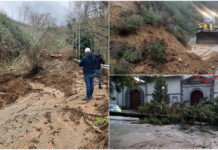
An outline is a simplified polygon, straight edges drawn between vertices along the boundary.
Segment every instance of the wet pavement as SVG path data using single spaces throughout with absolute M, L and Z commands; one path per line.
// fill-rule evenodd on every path
M 133 149 L 144 148 L 163 148 L 168 149 L 175 148 L 173 149 L 190 148 L 218 148 L 218 131 L 216 131 L 207 126 L 201 128 L 198 126 L 187 126 L 182 128 L 180 125 L 163 125 L 137 124 L 131 124 L 139 119 L 135 118 L 123 117 L 115 116 L 117 117 L 111 116 L 110 119 L 110 148 L 115 148 L 119 149 L 120 148 L 124 149 L 129 148 Z

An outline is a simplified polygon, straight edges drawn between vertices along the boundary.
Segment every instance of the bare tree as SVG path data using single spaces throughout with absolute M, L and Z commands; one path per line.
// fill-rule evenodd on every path
M 85 37 L 89 38 L 90 42 L 89 41 L 91 49 L 95 50 L 96 49 L 101 49 L 102 53 L 104 53 L 104 56 L 107 60 L 108 34 L 108 3 L 106 2 L 92 2 L 86 1 L 88 2 L 82 1 L 76 1 L 78 2 L 73 2 L 74 5 L 70 5 L 72 6 L 67 9 L 72 9 L 68 11 L 68 18 L 73 18 L 76 20 L 75 21 L 71 27 L 75 29 L 72 29 L 75 34 L 75 38 L 72 43 L 74 48 L 75 48 L 76 54 L 76 58 L 80 58 L 81 56 L 81 52 L 83 52 L 84 45 L 83 44 L 85 43 L 81 43 L 81 40 L 85 41 L 84 40 L 84 36 Z M 73 23 L 68 19 L 68 24 L 69 24 Z
M 27 17 L 28 19 L 28 24 L 31 31 L 31 35 L 32 39 L 31 41 L 30 48 L 25 52 L 28 58 L 31 68 L 32 73 L 38 73 L 39 70 L 43 68 L 43 57 L 41 57 L 41 51 L 44 47 L 45 44 L 46 46 L 46 43 L 43 43 L 47 33 L 51 27 L 53 27 L 55 24 L 55 19 L 51 17 L 50 13 L 40 14 L 36 12 L 31 12 L 31 10 Z

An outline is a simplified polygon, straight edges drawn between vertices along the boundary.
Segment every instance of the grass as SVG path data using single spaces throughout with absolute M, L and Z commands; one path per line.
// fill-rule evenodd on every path
M 99 127 L 106 126 L 109 124 L 109 119 L 107 118 L 96 117 L 94 121 L 91 122 L 91 124 Z

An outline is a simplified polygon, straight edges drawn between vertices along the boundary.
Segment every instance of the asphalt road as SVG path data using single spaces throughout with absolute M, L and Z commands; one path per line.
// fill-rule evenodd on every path
M 131 148 L 131 149 L 146 148 L 148 149 L 153 148 L 153 149 L 160 148 L 170 149 L 172 148 L 176 149 L 191 148 L 218 148 L 218 131 L 213 129 L 207 126 L 201 128 L 198 126 L 187 126 L 183 128 L 179 125 L 165 125 L 159 126 L 161 125 L 139 124 L 132 124 L 132 122 L 138 120 L 134 118 L 119 117 L 115 117 L 111 116 L 110 119 L 110 148 L 122 149 Z

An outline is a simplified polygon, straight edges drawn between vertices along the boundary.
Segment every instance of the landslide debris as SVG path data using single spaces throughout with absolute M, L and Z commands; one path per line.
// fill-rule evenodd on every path
M 217 52 L 214 52 L 210 59 L 205 60 L 195 53 L 190 52 L 189 48 L 182 39 L 182 38 L 177 35 L 180 35 L 173 32 L 169 29 L 164 26 L 163 21 L 159 24 L 150 22 L 149 21 L 157 22 L 161 20 L 151 20 L 143 20 L 147 23 L 141 23 L 140 24 L 141 20 L 136 18 L 142 17 L 138 12 L 139 7 L 142 11 L 142 3 L 138 2 L 110 2 L 110 8 L 111 36 L 110 46 L 111 62 L 111 73 L 116 74 L 125 74 L 129 73 L 138 74 L 210 74 L 215 73 L 217 65 Z M 133 30 L 125 35 L 117 31 L 121 29 L 116 27 L 119 26 L 125 26 L 129 30 Z M 119 24 L 120 21 L 127 22 L 129 21 L 129 24 Z M 149 6 L 145 4 L 150 3 L 146 1 L 143 5 Z M 158 4 L 156 2 L 153 7 L 154 7 Z M 153 19 L 156 17 L 152 15 Z M 143 19 L 148 19 L 149 17 Z

